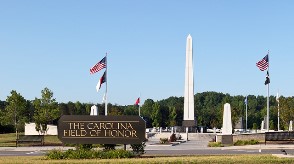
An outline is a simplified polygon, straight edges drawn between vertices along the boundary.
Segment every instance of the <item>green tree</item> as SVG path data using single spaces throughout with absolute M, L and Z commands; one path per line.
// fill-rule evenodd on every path
M 231 105 L 232 121 L 233 129 L 238 121 L 239 121 L 240 117 L 245 118 L 245 111 L 244 113 L 242 112 L 245 106 L 244 102 L 245 98 L 244 96 L 233 96 L 231 99 Z M 246 125 L 244 123 L 244 129 Z
M 105 115 L 105 103 L 101 104 L 96 104 L 96 105 L 98 108 L 99 115 Z M 111 105 L 109 102 L 107 105 L 108 111 L 110 109 Z
M 289 124 L 290 121 L 294 119 L 294 111 L 293 113 L 294 107 L 294 99 L 293 97 L 289 97 L 285 98 L 284 97 L 280 97 L 280 121 L 282 126 L 284 130 L 288 130 Z
M 176 120 L 177 116 L 176 109 L 175 107 L 171 107 L 170 109 L 169 120 L 169 126 L 176 126 Z
M 33 102 L 35 108 L 35 112 L 34 117 L 36 125 L 36 130 L 40 132 L 38 133 L 44 134 L 48 131 L 47 126 L 48 123 L 52 123 L 55 120 L 60 116 L 60 111 L 58 107 L 58 105 L 56 101 L 53 97 L 53 92 L 49 89 L 46 86 L 41 92 L 41 97 L 40 99 L 36 98 L 35 99 Z
M 85 115 L 86 114 L 86 110 L 83 104 L 78 101 L 75 103 L 76 114 L 79 115 Z
M 162 122 L 162 114 L 160 110 L 160 106 L 158 102 L 157 102 L 153 104 L 152 107 L 152 112 L 151 117 L 153 121 L 152 124 L 153 127 L 160 127 L 160 126 Z
M 0 110 L 4 110 L 6 105 L 6 101 L 1 101 L 0 99 Z
M 149 99 L 145 100 L 145 101 L 141 108 L 141 115 L 145 117 L 151 118 L 152 111 L 152 107 L 154 103 L 155 102 L 151 99 Z
M 89 115 L 91 111 L 91 106 L 93 105 L 89 104 L 85 104 L 86 115 Z M 99 111 L 99 110 L 98 109 L 98 111 Z M 99 113 L 98 112 L 98 114 L 99 114 Z
M 58 104 L 59 110 L 61 113 L 61 115 L 70 115 L 70 112 L 69 112 L 67 104 L 63 103 L 60 103 Z
M 151 116 L 152 112 L 152 107 L 154 103 L 155 102 L 151 99 L 148 99 L 144 101 L 144 103 L 141 108 L 140 111 L 141 116 L 143 117 L 146 122 L 146 126 L 147 128 L 151 128 L 152 126 L 152 120 Z
M 108 111 L 108 115 L 123 115 L 124 110 L 119 106 L 115 105 L 113 105 Z
M 270 120 L 269 127 L 269 129 L 274 130 L 275 129 L 274 122 L 273 120 Z
M 172 96 L 168 98 L 163 100 L 159 101 L 159 105 L 160 104 L 163 117 L 163 123 L 169 124 L 169 117 L 171 110 L 169 109 L 174 108 L 176 109 L 176 113 L 177 115 L 175 119 L 175 125 L 179 125 L 182 124 L 183 118 L 184 99 L 183 97 L 174 97 Z
M 3 114 L 1 117 L 1 121 L 5 123 L 7 125 L 14 125 L 17 133 L 18 129 L 24 130 L 24 124 L 29 121 L 29 117 L 27 109 L 27 102 L 24 98 L 23 96 L 22 96 L 14 90 L 13 91 L 12 89 L 10 97 L 9 95 L 6 100 L 7 104 L 4 111 L 3 110 Z
M 26 102 L 26 106 L 27 110 L 26 108 L 26 114 L 24 115 L 28 116 L 28 122 L 33 122 L 34 120 L 33 116 L 34 114 L 34 107 L 31 100 L 27 100 Z
M 202 116 L 201 116 L 203 119 L 201 124 L 200 125 L 209 127 L 211 128 L 216 127 L 221 128 L 222 124 L 222 120 L 223 106 L 224 103 L 229 102 L 231 96 L 220 93 L 214 92 L 204 92 L 205 93 L 202 93 L 204 98 L 202 101 L 202 105 L 201 103 L 200 108 Z
M 137 105 L 129 105 L 124 108 L 124 113 L 123 111 L 124 115 L 138 115 L 139 114 L 138 109 L 139 111 L 139 106 Z
M 77 112 L 75 104 L 73 102 L 69 101 L 67 104 L 67 107 L 70 115 L 77 115 Z
M 262 120 L 261 121 L 262 117 L 261 114 L 257 107 L 258 103 L 257 102 L 257 97 L 253 95 L 248 95 L 247 98 L 247 104 L 248 102 L 247 109 L 247 127 L 249 128 L 253 128 L 253 124 L 256 123 L 254 124 L 260 125 Z M 245 108 L 246 108 L 244 105 L 244 110 L 243 114 L 245 117 L 245 111 L 246 113 Z

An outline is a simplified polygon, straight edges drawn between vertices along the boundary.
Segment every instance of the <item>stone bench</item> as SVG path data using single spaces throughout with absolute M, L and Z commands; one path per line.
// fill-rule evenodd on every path
M 42 145 L 44 145 L 44 135 L 19 135 L 17 140 L 16 141 L 16 145 L 17 147 L 19 143 L 23 143 L 28 142 L 28 143 L 33 142 L 37 142 L 41 144 Z
M 265 132 L 265 145 L 267 141 L 294 141 L 294 132 Z

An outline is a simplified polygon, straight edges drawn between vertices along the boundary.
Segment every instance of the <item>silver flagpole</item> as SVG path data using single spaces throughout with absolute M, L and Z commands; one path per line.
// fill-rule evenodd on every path
M 246 95 L 246 130 L 245 128 L 246 131 L 244 132 L 247 132 L 247 109 L 248 99 Z
M 278 131 L 280 130 L 280 123 L 279 122 L 280 122 L 279 118 L 280 118 L 279 105 L 279 92 L 278 92 L 276 100 L 277 100 L 278 104 Z
M 269 84 L 266 85 L 268 85 L 267 88 L 267 129 L 269 132 Z
M 106 54 L 106 85 L 105 98 L 105 116 L 107 116 L 107 86 L 108 80 L 107 76 L 108 72 L 107 73 L 108 68 L 107 70 L 108 65 L 107 52 Z
M 139 99 L 139 105 L 138 103 L 139 107 L 139 115 L 141 118 L 140 111 L 140 106 L 141 98 L 141 94 L 140 92 Z
M 269 82 L 267 85 L 267 131 L 269 131 Z M 268 67 L 267 71 L 269 72 L 269 49 L 268 52 Z M 268 78 L 270 78 L 269 76 Z

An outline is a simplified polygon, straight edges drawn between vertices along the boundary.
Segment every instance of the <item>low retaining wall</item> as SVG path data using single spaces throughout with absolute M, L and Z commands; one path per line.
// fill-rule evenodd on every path
M 209 141 L 214 141 L 217 134 L 213 133 L 188 133 L 188 139 L 188 140 L 192 140 Z M 153 137 L 157 139 L 164 138 L 171 138 L 169 137 L 173 134 L 169 133 L 156 133 Z M 181 137 L 184 141 L 185 139 L 186 141 L 187 137 L 186 133 L 174 133 L 177 135 L 181 135 Z
M 265 133 L 251 133 L 249 134 L 244 134 L 234 135 L 233 138 L 233 142 L 236 142 L 238 140 L 250 140 L 254 139 L 252 140 L 264 141 L 265 139 Z
M 215 138 L 217 134 L 215 133 L 188 133 L 188 139 L 190 140 L 194 140 L 209 141 L 215 141 Z M 183 139 L 186 139 L 186 133 L 181 133 Z
M 209 141 L 214 142 L 212 141 L 221 142 L 221 134 L 211 133 L 188 133 L 188 140 Z M 265 133 L 245 133 L 243 134 L 232 134 L 233 138 L 233 142 L 235 142 L 239 140 L 257 140 L 261 142 L 264 142 L 265 138 Z M 150 134 L 150 137 L 158 139 L 161 138 L 169 138 L 171 135 L 171 133 L 157 133 L 152 136 Z M 175 134 L 180 134 L 183 140 L 186 140 L 187 136 L 186 137 L 186 133 L 177 133 Z
M 243 133 L 245 134 L 232 134 L 233 138 L 233 142 L 235 142 L 239 140 L 257 140 L 261 142 L 265 141 L 265 133 L 247 133 L 249 134 Z M 216 138 L 216 142 L 222 142 L 221 139 L 221 134 L 218 134 Z

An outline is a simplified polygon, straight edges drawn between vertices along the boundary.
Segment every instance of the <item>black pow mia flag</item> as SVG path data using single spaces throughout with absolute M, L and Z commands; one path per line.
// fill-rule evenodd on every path
M 266 85 L 270 83 L 270 81 L 269 72 L 267 71 L 266 79 L 264 84 Z

